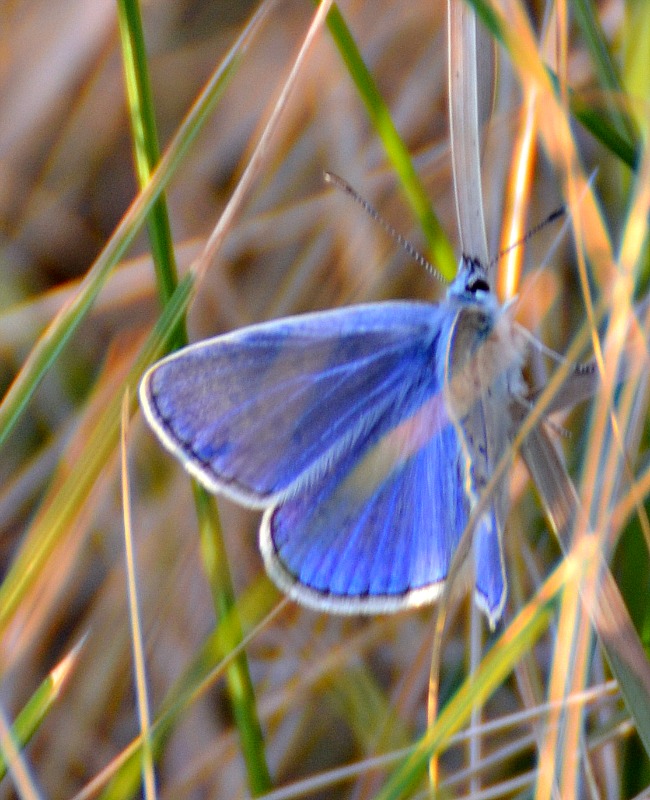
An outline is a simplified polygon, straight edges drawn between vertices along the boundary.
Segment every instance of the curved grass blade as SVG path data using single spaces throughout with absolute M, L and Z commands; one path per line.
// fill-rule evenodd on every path
M 425 776 L 430 758 L 444 749 L 452 735 L 467 722 L 474 707 L 482 705 L 503 682 L 524 654 L 530 650 L 549 625 L 553 616 L 553 599 L 568 578 L 570 572 L 564 562 L 550 577 L 536 598 L 518 614 L 494 645 L 473 674 L 468 676 L 453 697 L 442 710 L 433 726 L 429 728 L 414 752 L 397 768 L 384 787 L 376 796 L 376 800 L 396 800 L 403 797 L 412 797 L 415 789 Z
M 128 96 L 136 169 L 140 186 L 145 188 L 160 157 L 141 17 L 137 0 L 118 0 L 118 10 L 124 67 Z M 271 778 L 267 763 L 261 726 L 257 712 L 254 690 L 246 655 L 244 652 L 228 666 L 226 679 L 233 713 L 236 720 L 250 788 L 253 796 L 271 789 Z M 211 587 L 217 619 L 235 607 L 234 592 L 216 504 L 207 495 L 204 489 L 193 482 L 193 487 L 201 537 L 204 568 Z M 160 298 L 163 305 L 177 286 L 177 275 L 170 227 L 165 198 L 161 193 L 149 212 L 148 227 Z M 182 346 L 188 342 L 183 320 L 169 349 Z M 151 786 L 153 785 L 152 766 L 145 773 Z M 148 746 L 144 754 L 151 756 Z
M 192 296 L 193 279 L 188 275 L 178 286 L 128 374 L 125 384 L 117 388 L 112 400 L 97 422 L 93 432 L 55 496 L 33 524 L 29 536 L 15 558 L 0 588 L 0 636 L 3 634 L 26 593 L 38 577 L 52 552 L 83 508 L 90 495 L 90 490 L 109 460 L 118 442 L 121 401 L 125 386 L 129 387 L 132 413 L 136 408 L 137 387 L 143 373 L 150 363 L 165 352 L 169 342 L 185 312 Z
M 601 109 L 591 107 L 579 93 L 569 91 L 570 110 L 588 131 L 624 163 L 635 171 L 638 166 L 640 147 L 638 140 L 627 138 Z M 515 63 L 521 68 L 529 67 L 527 54 L 522 52 L 521 45 L 511 34 L 505 17 L 485 0 L 468 0 L 487 29 L 511 54 Z M 547 70 L 547 77 L 558 92 L 559 86 L 558 78 L 551 70 Z M 625 124 L 625 130 L 632 128 L 631 124 Z

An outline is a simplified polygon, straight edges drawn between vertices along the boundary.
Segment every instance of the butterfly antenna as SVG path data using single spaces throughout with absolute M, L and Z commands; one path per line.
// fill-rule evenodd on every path
M 547 226 L 556 220 L 565 215 L 566 211 L 566 206 L 562 205 L 550 214 L 543 220 L 528 230 L 525 235 L 502 250 L 490 261 L 489 268 L 493 267 L 499 262 L 502 257 L 515 248 L 524 244 L 535 235 Z
M 370 217 L 378 223 L 407 253 L 412 259 L 426 270 L 435 278 L 444 283 L 448 283 L 441 274 L 415 247 L 381 216 L 377 210 L 347 182 L 336 174 L 326 171 L 324 175 L 324 180 L 342 190 L 360 205 Z

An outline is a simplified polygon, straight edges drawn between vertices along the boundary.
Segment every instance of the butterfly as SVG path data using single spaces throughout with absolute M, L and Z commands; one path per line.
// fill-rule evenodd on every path
M 313 609 L 350 614 L 386 613 L 430 603 L 440 596 L 455 551 L 473 509 L 500 458 L 508 455 L 526 393 L 522 372 L 527 347 L 507 305 L 501 306 L 490 287 L 487 271 L 478 260 L 465 257 L 443 303 L 389 301 L 316 312 L 258 324 L 190 345 L 153 365 L 141 380 L 140 401 L 146 420 L 162 443 L 205 488 L 248 507 L 264 509 L 259 536 L 260 549 L 268 574 L 289 597 Z M 509 499 L 507 474 L 497 483 L 474 529 L 475 599 L 493 628 L 502 615 L 507 592 L 502 539 Z

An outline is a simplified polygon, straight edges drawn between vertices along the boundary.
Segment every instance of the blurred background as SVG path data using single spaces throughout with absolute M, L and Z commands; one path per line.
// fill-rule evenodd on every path
M 3 393 L 29 357 L 41 332 L 76 291 L 137 193 L 115 2 L 107 0 L 17 0 L 0 7 L 0 377 Z M 187 319 L 190 340 L 287 314 L 388 298 L 439 299 L 445 291 L 342 192 L 323 184 L 323 170 L 337 172 L 380 209 L 382 216 L 426 253 L 428 247 L 332 36 L 324 28 L 308 54 L 253 186 L 202 282 Z M 0 704 L 9 721 L 22 710 L 52 669 L 83 640 L 64 685 L 24 753 L 35 784 L 45 797 L 75 797 L 139 734 L 124 560 L 123 508 L 117 446 L 113 446 L 81 502 L 71 492 L 50 547 L 2 622 Z M 277 786 L 412 744 L 425 728 L 432 629 L 431 609 L 378 618 L 335 618 L 288 605 L 246 648 L 270 773 Z M 147 232 L 142 230 L 49 370 L 4 443 L 0 460 L 0 569 L 10 577 L 21 552 L 43 533 L 39 524 L 98 435 L 95 424 L 120 387 L 160 312 Z M 128 437 L 133 524 L 149 698 L 154 718 L 180 684 L 206 657 L 204 645 L 217 623 L 188 478 L 176 462 L 165 454 L 136 413 Z M 219 101 L 170 182 L 167 199 L 178 272 L 183 275 L 220 218 L 279 95 L 315 11 L 312 3 L 290 0 L 272 3 Z M 340 9 L 402 137 L 442 228 L 460 256 L 452 186 L 447 83 L 445 1 L 349 0 Z M 141 8 L 161 149 L 173 136 L 201 89 L 241 33 L 258 3 L 150 0 Z M 226 685 L 218 678 L 182 709 L 166 732 L 155 767 L 160 798 L 247 797 L 250 790 Z M 554 223 L 518 250 L 526 275 L 543 266 L 544 273 L 527 292 L 534 334 L 562 353 L 585 318 L 570 233 Z M 490 253 L 495 257 L 508 239 L 502 227 L 514 200 L 507 190 L 524 114 L 520 84 L 502 51 L 484 139 L 483 192 Z M 513 472 L 513 505 L 506 548 L 512 582 L 507 619 L 530 596 L 561 556 L 519 463 Z M 236 598 L 261 590 L 271 607 L 280 598 L 265 577 L 257 545 L 259 515 L 218 500 Z M 574 122 L 574 137 L 586 174 L 598 168 L 594 183 L 615 249 L 622 234 L 631 173 L 610 150 Z M 604 796 L 631 796 L 648 782 L 647 761 L 629 727 L 610 738 L 593 771 Z M 531 147 L 524 227 L 541 221 L 563 202 L 562 181 L 543 147 Z M 592 5 L 597 19 L 621 69 L 632 63 L 634 16 L 649 19 L 619 0 Z M 517 727 L 495 735 L 487 750 L 519 744 L 486 771 L 487 784 L 529 774 L 537 762 L 533 745 Z M 452 625 L 445 643 L 440 702 L 445 702 L 467 671 L 468 604 Z M 572 88 L 597 98 L 601 89 L 580 30 L 571 26 L 567 70 Z M 386 773 L 365 767 L 352 779 L 312 790 L 309 797 L 372 797 Z M 499 719 L 522 708 L 521 687 L 513 675 L 487 704 L 486 717 Z M 573 434 L 564 444 L 570 469 L 580 463 L 585 409 L 562 422 Z M 647 584 L 647 553 L 638 549 L 632 582 L 641 606 Z M 531 654 L 542 678 L 549 668 L 553 639 L 550 631 Z M 612 728 L 627 717 L 616 697 L 604 718 L 596 711 L 590 724 Z M 534 30 L 541 31 L 549 10 L 544 2 L 522 5 Z M 464 764 L 458 747 L 444 755 L 441 775 L 450 780 Z M 140 796 L 134 778 L 109 796 Z M 17 796 L 9 778 L 3 778 L 0 797 Z M 448 796 L 470 792 L 461 781 Z

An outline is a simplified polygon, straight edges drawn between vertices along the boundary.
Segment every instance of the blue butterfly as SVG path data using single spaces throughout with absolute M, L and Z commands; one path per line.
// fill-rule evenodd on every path
M 265 509 L 260 530 L 260 549 L 269 575 L 291 598 L 312 608 L 339 613 L 384 613 L 431 602 L 440 596 L 453 556 L 472 509 L 501 457 L 508 452 L 526 388 L 521 377 L 526 345 L 506 306 L 500 306 L 489 285 L 486 269 L 475 259 L 464 258 L 444 303 L 383 302 L 297 316 L 259 324 L 188 346 L 153 365 L 141 381 L 140 400 L 144 415 L 160 440 L 207 489 L 248 507 Z M 507 589 L 501 537 L 508 509 L 507 474 L 497 485 L 474 531 L 475 599 L 493 627 L 503 612 Z

